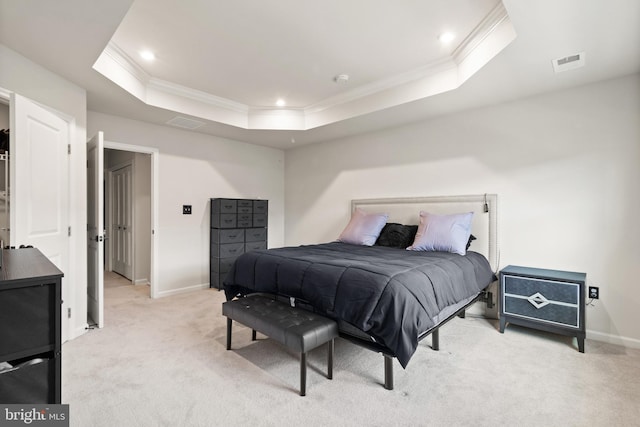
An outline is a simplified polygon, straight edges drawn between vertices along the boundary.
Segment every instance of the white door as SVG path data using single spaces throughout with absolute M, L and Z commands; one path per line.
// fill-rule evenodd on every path
M 70 124 L 59 116 L 28 99 L 12 93 L 10 103 L 10 151 L 11 155 L 10 170 L 10 240 L 12 246 L 31 245 L 37 248 L 55 264 L 63 273 L 68 272 L 69 252 L 69 164 Z M 68 331 L 68 317 L 63 315 L 62 336 L 65 341 Z M 67 300 L 69 294 L 63 278 L 63 300 Z
M 99 328 L 103 327 L 104 320 L 103 305 L 104 283 L 104 193 L 103 179 L 104 167 L 104 152 L 103 133 L 99 132 L 87 142 L 87 235 L 88 239 L 87 248 L 88 261 L 87 266 L 87 301 L 88 315 Z
M 132 208 L 132 167 L 129 165 L 113 171 L 113 178 L 112 223 L 113 253 L 113 271 L 131 280 L 132 279 L 133 259 Z

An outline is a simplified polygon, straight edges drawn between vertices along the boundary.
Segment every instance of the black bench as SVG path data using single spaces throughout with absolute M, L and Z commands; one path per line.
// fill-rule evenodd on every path
M 306 352 L 326 343 L 328 348 L 328 372 L 327 377 L 332 380 L 333 366 L 334 338 L 338 337 L 338 328 L 336 323 L 332 320 L 314 313 L 294 307 L 265 295 L 254 294 L 245 297 L 223 303 L 223 313 L 227 318 L 227 350 L 231 350 L 232 324 L 232 319 L 252 329 L 252 340 L 255 340 L 257 331 L 295 351 L 301 353 L 300 376 L 300 396 L 306 396 Z

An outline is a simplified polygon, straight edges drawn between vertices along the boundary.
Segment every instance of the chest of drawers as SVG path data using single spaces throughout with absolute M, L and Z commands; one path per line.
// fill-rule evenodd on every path
M 586 274 L 582 273 L 532 268 L 516 266 L 506 266 L 500 273 L 500 332 L 503 333 L 507 322 L 546 331 L 576 337 L 579 351 L 584 353 L 585 327 L 585 290 Z
M 221 289 L 227 273 L 238 256 L 249 251 L 267 248 L 268 220 L 268 200 L 244 199 L 212 198 L 211 202 L 210 241 L 210 287 Z
M 0 403 L 11 404 L 61 403 L 61 281 L 63 274 L 41 252 L 34 248 L 2 250 L 2 267 L 0 271 Z

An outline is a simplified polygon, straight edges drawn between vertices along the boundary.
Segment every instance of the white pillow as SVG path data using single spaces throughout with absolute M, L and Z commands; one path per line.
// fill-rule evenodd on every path
M 406 249 L 417 251 L 441 251 L 455 253 L 462 255 L 466 255 L 466 247 L 471 231 L 471 224 L 473 216 L 473 212 L 448 215 L 439 215 L 421 211 L 420 214 L 420 222 L 413 245 Z
M 373 246 L 377 239 L 388 218 L 388 214 L 384 213 L 367 213 L 357 207 L 351 217 L 350 221 L 340 235 L 338 241 L 351 244 L 369 246 Z

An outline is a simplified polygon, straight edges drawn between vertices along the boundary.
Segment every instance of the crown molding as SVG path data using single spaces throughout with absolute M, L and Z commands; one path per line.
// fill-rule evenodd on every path
M 509 20 L 508 14 L 502 2 L 499 2 L 489 13 L 453 51 L 452 57 L 457 64 L 460 64 L 465 58 L 476 50 L 489 36 L 495 32 L 497 28 L 507 20 Z
M 200 118 L 247 129 L 306 130 L 424 98 L 455 89 L 491 60 L 515 38 L 515 30 L 501 1 L 496 6 L 453 51 L 451 55 L 417 68 L 364 85 L 301 108 L 288 108 L 252 106 L 151 76 L 111 40 L 94 65 L 94 69 L 139 99 L 147 104 Z

